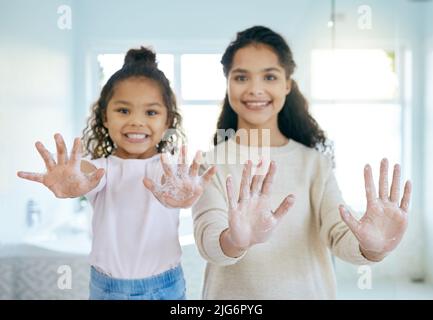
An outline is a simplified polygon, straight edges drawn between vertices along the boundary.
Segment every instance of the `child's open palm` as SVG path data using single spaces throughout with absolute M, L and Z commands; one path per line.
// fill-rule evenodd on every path
M 19 171 L 17 174 L 20 178 L 38 182 L 43 184 L 54 193 L 57 198 L 72 198 L 81 196 L 87 193 L 96 187 L 104 174 L 104 169 L 95 169 L 87 174 L 81 171 L 81 145 L 79 137 L 75 139 L 70 157 L 69 159 L 65 143 L 60 134 L 56 134 L 55 139 L 57 151 L 57 164 L 50 153 L 41 142 L 36 142 L 35 146 L 45 163 L 47 171 L 45 174 Z
M 227 177 L 226 186 L 229 205 L 228 219 L 230 239 L 232 244 L 239 248 L 246 249 L 255 244 L 264 242 L 269 238 L 273 231 L 294 203 L 294 195 L 290 194 L 283 200 L 275 212 L 272 211 L 270 195 L 274 176 L 276 171 L 276 166 L 274 162 L 271 162 L 266 176 L 257 174 L 250 180 L 252 163 L 250 159 L 245 165 L 243 170 L 238 202 L 235 200 L 233 191 L 232 176 Z M 262 165 L 262 160 L 257 167 L 259 169 Z
M 171 166 L 165 154 L 162 154 L 160 158 L 164 173 L 161 180 L 161 184 L 157 184 L 148 178 L 144 178 L 143 182 L 146 188 L 150 190 L 159 201 L 165 206 L 171 208 L 189 208 L 197 201 L 202 194 L 206 185 L 208 184 L 213 176 L 216 172 L 216 166 L 209 167 L 201 176 L 198 176 L 200 151 L 198 151 L 189 169 L 186 163 L 186 155 L 187 151 L 185 146 L 182 146 L 178 162 L 175 166 Z
M 371 167 L 367 165 L 364 170 L 364 174 L 367 203 L 367 209 L 362 218 L 358 221 L 354 218 L 350 212 L 341 205 L 339 209 L 342 218 L 349 227 L 359 241 L 362 250 L 377 256 L 384 255 L 393 250 L 400 242 L 407 227 L 407 219 L 411 190 L 411 183 L 407 181 L 404 188 L 404 194 L 399 204 L 400 190 L 400 180 L 401 170 L 398 164 L 394 166 L 393 176 L 391 188 L 389 194 L 388 181 L 388 163 L 387 159 L 383 159 L 380 167 L 379 190 L 379 196 L 378 198 L 373 180 Z

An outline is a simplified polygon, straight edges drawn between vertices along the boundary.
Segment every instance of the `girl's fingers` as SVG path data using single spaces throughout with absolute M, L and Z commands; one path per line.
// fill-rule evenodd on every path
M 90 177 L 90 184 L 93 188 L 97 186 L 99 183 L 101 179 L 104 175 L 105 174 L 105 170 L 101 168 L 100 168 L 95 171 L 95 173 L 94 171 Z
M 164 206 L 169 205 L 168 202 L 170 200 L 168 197 L 164 196 L 164 194 L 160 192 L 156 186 L 156 185 L 152 180 L 148 178 L 144 178 L 143 181 L 144 186 L 149 190 L 160 203 L 164 205 Z
M 291 194 L 285 198 L 281 203 L 274 213 L 274 217 L 277 219 L 281 219 L 284 215 L 286 215 L 289 210 L 293 205 L 295 202 L 295 196 L 292 194 Z
M 174 176 L 171 166 L 167 158 L 166 154 L 162 153 L 164 154 L 161 154 L 160 158 L 163 170 L 166 176 L 170 178 Z
M 367 201 L 367 205 L 375 201 L 376 197 L 376 191 L 373 179 L 371 166 L 367 164 L 364 169 L 364 174 L 365 188 Z
M 178 164 L 180 164 L 181 165 L 186 163 L 185 150 L 185 145 L 182 145 L 179 152 L 178 159 Z
M 43 159 L 46 167 L 48 171 L 52 169 L 56 166 L 56 164 L 50 153 L 44 146 L 41 142 L 37 141 L 35 144 L 37 150 Z
M 384 200 L 389 200 L 388 194 L 389 196 L 388 179 L 388 161 L 385 157 L 385 159 L 382 159 L 380 166 L 379 188 L 379 195 L 380 199 Z
M 260 187 L 263 181 L 264 177 L 259 175 L 254 175 L 252 179 L 251 185 L 250 188 L 250 193 L 252 194 L 256 194 L 256 196 L 259 192 L 259 185 Z
M 189 175 L 192 177 L 194 177 L 198 175 L 198 173 L 200 165 L 201 158 L 202 156 L 201 151 L 197 151 L 197 152 L 190 167 L 189 171 Z
M 182 173 L 183 174 L 187 172 L 187 159 L 186 161 L 187 153 L 187 149 L 186 145 L 182 145 L 179 156 L 179 161 L 180 169 Z
M 241 181 L 239 196 L 239 201 L 249 199 L 250 182 L 251 168 L 252 163 L 249 159 L 244 166 Z
M 393 202 L 398 203 L 398 202 L 400 195 L 400 186 L 401 170 L 400 166 L 397 163 L 394 167 L 392 183 L 391 187 L 391 191 L 390 198 L 391 202 Z
M 18 173 L 17 171 L 17 176 L 21 178 L 36 182 L 43 183 L 43 177 L 44 175 L 42 174 L 30 172 L 26 172 L 20 171 Z
M 217 171 L 217 167 L 216 166 L 212 166 L 205 171 L 201 177 L 202 183 L 203 186 L 207 185 L 211 180 L 213 176 L 214 176 Z
M 341 217 L 346 224 L 347 224 L 349 228 L 355 236 L 357 239 L 358 237 L 358 232 L 360 225 L 359 221 L 355 219 L 351 213 L 342 205 L 340 205 L 339 208 L 339 210 Z
M 269 168 L 264 180 L 262 187 L 261 193 L 265 195 L 270 195 L 271 187 L 273 182 L 273 178 L 275 174 L 276 170 L 276 165 L 274 161 L 271 161 Z
M 75 138 L 74 140 L 73 147 L 71 151 L 71 155 L 70 159 L 71 165 L 75 166 L 79 166 L 81 163 L 82 152 L 81 147 L 81 139 L 79 138 Z
M 63 165 L 67 163 L 68 160 L 67 151 L 66 145 L 63 138 L 60 134 L 55 134 L 54 137 L 56 145 L 57 153 L 57 162 L 59 165 Z
M 144 186 L 153 193 L 154 193 L 155 189 L 156 189 L 155 186 L 154 182 L 150 179 L 148 178 L 144 178 L 143 181 Z
M 405 212 L 407 213 L 409 208 L 411 192 L 412 192 L 412 185 L 410 181 L 405 182 L 404 193 L 400 204 L 400 208 Z
M 233 176 L 229 175 L 226 180 L 226 186 L 228 201 L 230 211 L 236 209 L 236 202 L 234 198 L 233 186 L 232 177 Z
M 264 179 L 264 175 L 255 173 L 254 177 L 253 177 L 250 189 L 251 194 L 258 194 L 260 190 Z M 260 170 L 263 163 L 261 159 L 258 165 L 257 164 L 257 168 L 256 172 Z

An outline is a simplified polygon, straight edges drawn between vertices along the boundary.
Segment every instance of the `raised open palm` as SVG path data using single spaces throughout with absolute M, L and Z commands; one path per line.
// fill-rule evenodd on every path
M 60 134 L 56 134 L 55 139 L 57 151 L 57 163 L 52 157 L 50 153 L 41 142 L 36 142 L 35 146 L 45 163 L 47 173 L 38 173 L 18 171 L 17 175 L 21 178 L 41 183 L 49 189 L 59 198 L 72 198 L 81 196 L 87 193 L 96 187 L 104 174 L 104 169 L 98 169 L 89 174 L 83 173 L 80 168 L 81 164 L 81 144 L 79 138 L 75 138 L 70 158 L 68 158 L 65 142 Z
M 216 166 L 209 167 L 201 176 L 198 176 L 199 166 L 200 151 L 198 151 L 189 169 L 186 162 L 186 158 L 187 150 L 185 146 L 182 146 L 179 158 L 178 163 L 173 166 L 170 164 L 165 154 L 162 154 L 160 159 L 164 172 L 162 179 L 161 184 L 156 183 L 148 178 L 144 178 L 143 182 L 146 188 L 150 190 L 159 201 L 165 206 L 171 208 L 189 208 L 197 201 L 202 194 L 206 185 L 209 183 L 212 177 L 216 172 Z
M 232 178 L 230 175 L 227 179 L 226 184 L 229 206 L 228 219 L 230 236 L 232 244 L 239 248 L 245 249 L 255 244 L 265 242 L 270 236 L 275 228 L 294 203 L 294 196 L 290 195 L 286 197 L 275 211 L 272 211 L 270 195 L 274 176 L 276 171 L 276 164 L 272 161 L 266 174 L 266 176 L 257 174 L 251 179 L 252 162 L 249 160 L 245 165 L 243 171 L 238 202 L 234 198 Z M 258 168 L 263 165 L 260 161 Z
M 408 215 L 408 210 L 411 192 L 411 184 L 408 180 L 405 184 L 403 196 L 399 203 L 401 169 L 397 163 L 394 167 L 392 183 L 390 191 L 388 185 L 388 159 L 383 159 L 380 166 L 379 191 L 378 197 L 373 180 L 371 167 L 367 165 L 364 170 L 365 187 L 367 200 L 367 208 L 365 213 L 359 221 L 355 219 L 351 213 L 341 205 L 339 209 L 342 218 L 357 238 L 363 251 L 371 252 L 375 254 L 384 255 L 396 248 L 403 236 L 407 227 Z

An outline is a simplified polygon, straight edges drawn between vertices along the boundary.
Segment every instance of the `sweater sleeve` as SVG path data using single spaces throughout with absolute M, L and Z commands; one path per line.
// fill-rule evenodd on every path
M 344 202 L 333 171 L 329 161 L 325 166 L 324 173 L 325 171 L 323 187 L 317 188 L 321 190 L 321 195 L 315 199 L 321 199 L 320 203 L 318 206 L 320 224 L 320 237 L 335 256 L 347 262 L 358 265 L 372 264 L 372 262 L 366 259 L 362 254 L 359 247 L 359 242 L 349 228 L 341 218 L 338 208 L 340 204 L 344 204 Z
M 221 248 L 219 239 L 222 232 L 228 228 L 228 207 L 225 188 L 225 180 L 224 173 L 218 171 L 211 181 L 206 187 L 202 195 L 192 208 L 192 213 L 194 224 L 194 231 L 195 241 L 202 257 L 209 262 L 221 266 L 234 264 L 245 256 L 234 258 L 225 255 Z M 210 166 L 203 164 L 200 168 L 200 175 Z M 218 170 L 222 169 L 219 166 Z

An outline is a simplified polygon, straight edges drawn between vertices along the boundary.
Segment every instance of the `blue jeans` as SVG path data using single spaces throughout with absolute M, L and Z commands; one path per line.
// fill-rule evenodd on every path
M 98 271 L 92 266 L 90 276 L 90 300 L 186 300 L 186 287 L 182 267 L 179 265 L 174 268 L 157 275 L 142 279 L 119 279 L 113 278 Z

